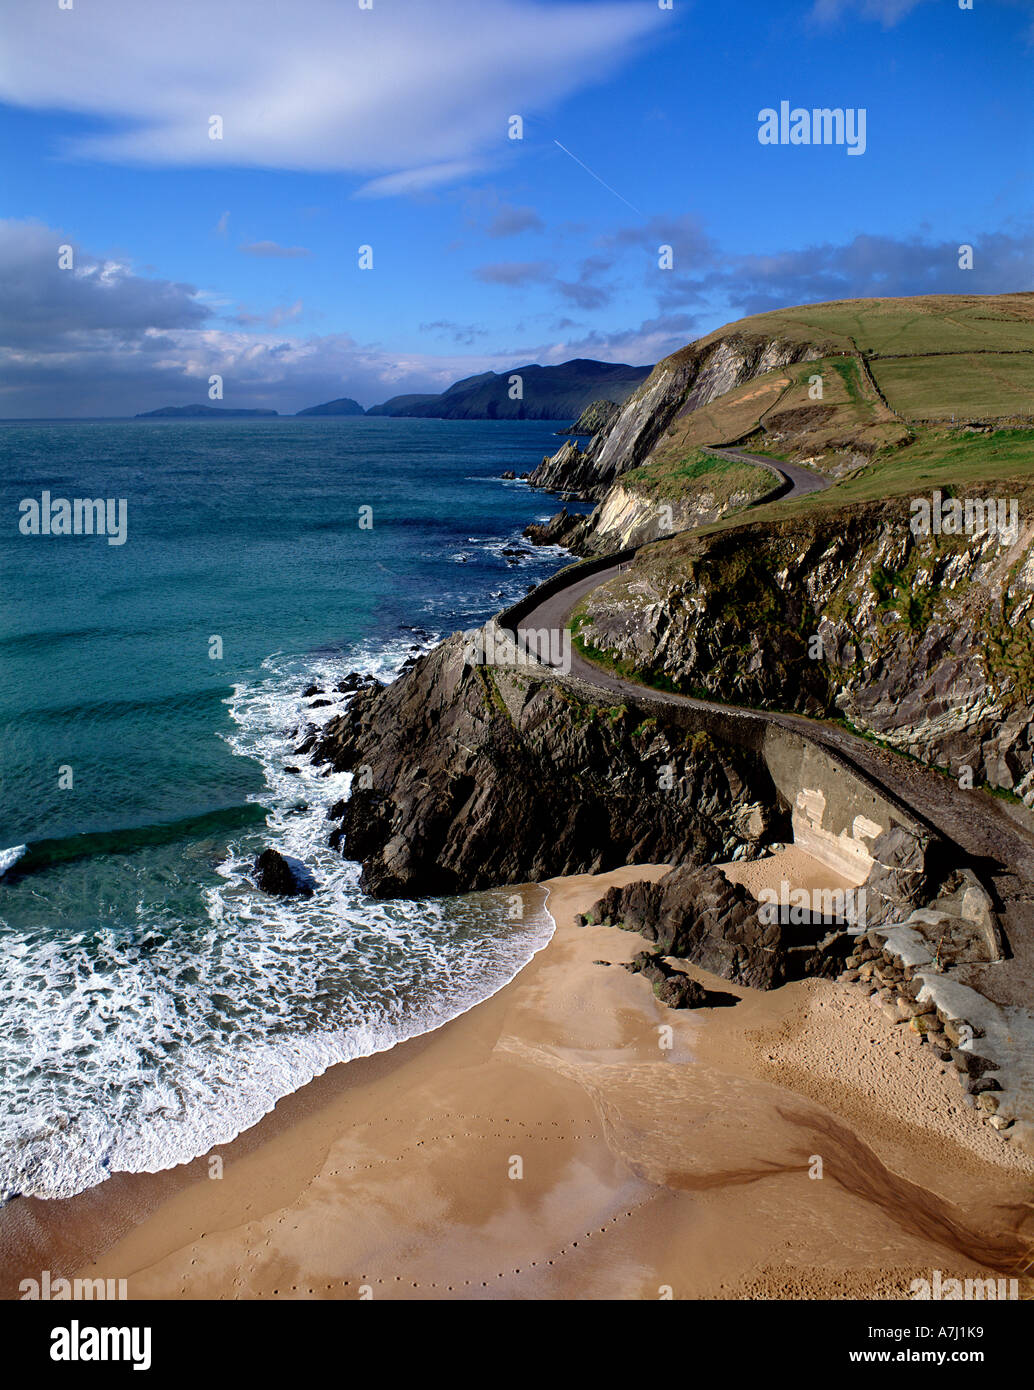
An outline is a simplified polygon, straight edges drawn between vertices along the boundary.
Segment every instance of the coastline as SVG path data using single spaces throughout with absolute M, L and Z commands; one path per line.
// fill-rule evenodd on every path
M 644 946 L 638 934 L 573 923 L 609 886 L 664 873 L 664 866 L 630 866 L 609 873 L 548 880 L 547 907 L 557 926 L 549 942 L 499 992 L 432 1032 L 370 1057 L 339 1065 L 283 1100 L 257 1126 L 188 1165 L 159 1174 L 118 1175 L 64 1202 L 18 1199 L 0 1213 L 4 1298 L 18 1297 L 17 1282 L 49 1267 L 55 1277 L 127 1278 L 130 1298 L 659 1298 L 678 1298 L 907 1297 L 912 1278 L 1013 1275 L 1023 1241 L 1014 1234 L 1034 1191 L 1034 1161 L 991 1134 L 963 1104 L 953 1075 L 849 986 L 809 979 L 763 994 L 690 968 L 694 978 L 740 1001 L 730 1008 L 670 1012 L 655 1000 L 645 981 L 617 967 Z M 822 1179 L 808 1176 L 822 1158 Z

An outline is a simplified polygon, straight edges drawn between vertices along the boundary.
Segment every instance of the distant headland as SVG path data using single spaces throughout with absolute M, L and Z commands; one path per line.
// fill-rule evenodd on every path
M 488 372 L 459 380 L 442 393 L 399 395 L 366 410 L 353 398 L 343 397 L 297 411 L 296 417 L 340 417 L 377 416 L 444 419 L 577 420 L 588 407 L 604 403 L 616 410 L 649 375 L 653 367 L 601 362 L 590 359 L 575 359 L 555 366 L 529 364 L 498 373 Z M 167 406 L 137 414 L 134 418 L 286 418 L 273 409 L 245 409 L 194 404 L 181 406 Z

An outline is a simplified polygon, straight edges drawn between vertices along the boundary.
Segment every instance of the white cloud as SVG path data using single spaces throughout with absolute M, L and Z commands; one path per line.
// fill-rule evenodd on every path
M 0 64 L 0 99 L 22 107 L 76 112 L 110 121 L 110 129 L 72 139 L 69 152 L 94 159 L 154 165 L 248 166 L 308 170 L 342 170 L 369 176 L 366 194 L 389 194 L 430 187 L 469 172 L 489 155 L 514 149 L 505 134 L 509 115 L 532 113 L 609 74 L 651 31 L 663 35 L 657 9 L 641 3 L 537 3 L 527 0 L 391 0 L 366 11 L 344 0 L 295 0 L 287 6 L 244 0 L 175 0 L 91 0 L 90 5 L 64 12 L 55 4 L 23 4 L 8 8 Z M 223 139 L 209 139 L 209 118 L 222 117 Z
M 130 266 L 117 259 L 98 257 L 79 247 L 67 233 L 35 221 L 0 220 L 0 342 L 4 347 L 59 352 L 81 344 L 93 334 L 108 334 L 127 342 L 149 330 L 166 330 L 200 326 L 210 315 L 210 309 L 194 286 L 136 275 Z M 71 247 L 71 267 L 61 268 L 61 247 Z
M 356 197 L 376 198 L 423 192 L 452 182 L 475 173 L 485 166 L 483 160 L 456 160 L 381 176 L 365 183 L 357 190 Z
M 244 309 L 219 318 L 224 302 L 189 285 L 139 275 L 121 259 L 98 256 L 75 244 L 65 231 L 39 222 L 0 220 L 0 417 L 114 415 L 132 414 L 167 404 L 205 403 L 211 373 L 224 376 L 225 405 L 271 407 L 285 413 L 347 394 L 368 405 L 404 392 L 442 390 L 458 379 L 485 370 L 501 370 L 536 357 L 535 347 L 491 354 L 394 352 L 375 344 L 362 344 L 345 332 L 292 338 L 277 330 L 305 313 L 302 300 L 256 315 Z M 59 248 L 73 246 L 74 268 L 60 269 Z

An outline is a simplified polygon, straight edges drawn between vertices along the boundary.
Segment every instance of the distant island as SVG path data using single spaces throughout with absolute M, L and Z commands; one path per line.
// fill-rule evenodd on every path
M 343 397 L 296 412 L 296 416 L 360 416 L 367 413 L 358 402 L 351 398 Z
M 499 373 L 487 372 L 459 380 L 440 394 L 402 394 L 365 410 L 355 399 L 344 397 L 296 411 L 296 417 L 335 417 L 384 416 L 391 417 L 486 420 L 577 420 L 570 433 L 596 433 L 654 370 L 649 366 L 638 367 L 620 363 L 605 363 L 590 359 L 575 359 L 555 366 L 523 365 Z M 197 405 L 167 406 L 137 414 L 135 418 L 282 418 L 275 409 L 249 409 Z
M 147 412 L 139 413 L 133 418 L 202 418 L 213 417 L 224 418 L 275 417 L 279 415 L 276 410 L 255 408 L 251 409 L 206 406 L 202 404 L 180 406 L 166 406 Z
M 590 359 L 575 359 L 559 365 L 544 367 L 532 363 L 499 373 L 487 372 L 458 381 L 441 394 L 399 395 L 365 412 L 372 416 L 415 417 L 450 419 L 576 420 L 589 405 L 604 398 L 620 406 L 649 375 L 653 368 L 601 362 Z M 514 377 L 520 378 L 520 395 L 513 399 Z

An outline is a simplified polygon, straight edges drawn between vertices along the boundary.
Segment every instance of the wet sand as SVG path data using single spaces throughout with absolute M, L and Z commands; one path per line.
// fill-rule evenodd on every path
M 504 990 L 441 1029 L 375 1057 L 340 1066 L 281 1103 L 258 1127 L 202 1159 L 168 1174 L 120 1176 L 69 1202 L 16 1201 L 0 1214 L 0 1263 L 6 1297 L 17 1296 L 17 1281 L 40 1271 L 128 1279 L 130 1298 L 559 1298 L 906 1297 L 914 1277 L 1014 1273 L 1034 1187 L 1034 1164 L 964 1107 L 957 1082 L 907 1030 L 896 1028 L 851 986 L 809 980 L 763 995 L 690 968 L 695 978 L 739 1000 L 733 1007 L 671 1012 L 656 1002 L 646 981 L 617 967 L 644 945 L 636 934 L 573 922 L 611 885 L 664 873 L 657 865 L 547 883 L 557 931 L 550 943 Z

